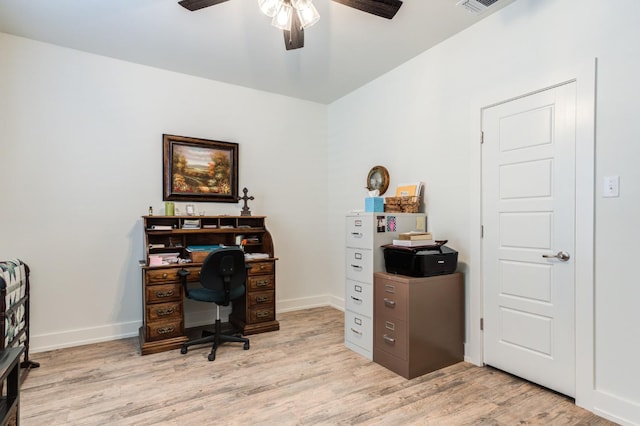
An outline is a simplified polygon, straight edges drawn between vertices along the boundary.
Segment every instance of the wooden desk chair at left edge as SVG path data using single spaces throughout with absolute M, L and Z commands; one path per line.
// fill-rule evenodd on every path
M 28 265 L 19 259 L 0 261 L 0 351 L 4 351 L 14 347 L 24 346 L 23 359 L 19 366 L 24 369 L 19 382 L 23 382 L 29 369 L 40 367 L 39 363 L 29 359 L 30 286 L 29 276 L 30 272 Z
M 187 282 L 188 270 L 182 269 L 177 273 L 181 278 L 185 296 L 189 299 L 216 304 L 216 313 L 215 328 L 213 334 L 203 331 L 203 337 L 185 342 L 181 348 L 181 353 L 186 354 L 189 346 L 212 343 L 211 351 L 208 357 L 209 362 L 215 360 L 217 348 L 224 342 L 234 342 L 243 343 L 244 351 L 250 348 L 249 338 L 240 337 L 239 333 L 232 335 L 222 334 L 220 316 L 220 306 L 228 306 L 232 300 L 242 297 L 245 293 L 245 285 L 247 270 L 244 253 L 240 248 L 232 247 L 226 247 L 214 250 L 207 256 L 202 265 L 199 277 L 202 286 L 197 288 L 188 288 Z

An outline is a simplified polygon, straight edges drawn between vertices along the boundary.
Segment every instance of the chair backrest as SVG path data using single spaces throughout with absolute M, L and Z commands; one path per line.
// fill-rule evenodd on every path
M 225 247 L 213 251 L 206 257 L 201 268 L 200 275 L 200 282 L 202 286 L 211 290 L 224 291 L 224 306 L 228 305 L 232 289 L 243 287 L 246 279 L 246 270 L 244 253 L 241 249 L 234 247 Z

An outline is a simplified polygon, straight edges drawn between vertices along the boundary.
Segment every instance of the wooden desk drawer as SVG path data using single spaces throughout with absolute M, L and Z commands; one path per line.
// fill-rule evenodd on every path
M 146 315 L 147 321 L 150 322 L 160 320 L 176 319 L 181 319 L 183 314 L 182 309 L 183 304 L 179 301 L 174 302 L 166 303 L 160 303 L 147 305 L 146 311 L 147 309 Z
M 407 348 L 408 344 L 406 322 L 392 317 L 377 317 L 375 318 L 374 331 L 374 345 L 375 349 L 383 350 L 403 360 L 407 360 Z
M 165 268 L 161 269 L 151 269 L 147 270 L 145 274 L 145 278 L 146 284 L 153 284 L 169 282 L 181 282 L 181 278 L 177 274 L 182 268 Z M 198 281 L 199 277 L 200 269 L 201 268 L 194 267 L 190 268 L 184 268 L 190 272 L 188 276 L 188 281 Z
M 275 275 L 259 275 L 257 276 L 249 276 L 247 282 L 247 291 L 249 292 L 259 290 L 269 290 L 275 288 Z
M 250 323 L 255 323 L 275 320 L 275 310 L 273 306 L 269 307 L 263 307 L 257 306 L 249 309 L 250 319 Z
M 182 295 L 182 288 L 181 284 L 177 283 L 170 283 L 168 284 L 164 284 L 148 286 L 145 287 L 146 297 L 145 301 L 149 304 L 172 301 L 181 301 Z
M 173 321 L 169 321 L 153 322 L 147 324 L 146 336 L 147 340 L 152 341 L 165 339 L 182 336 L 184 332 L 182 319 L 174 319 Z
M 271 262 L 261 262 L 249 263 L 250 267 L 248 271 L 248 275 L 258 274 L 262 274 L 273 273 L 274 269 L 274 262 L 270 261 Z
M 258 310 L 261 307 L 265 307 L 272 308 L 275 303 L 274 297 L 275 291 L 264 291 L 260 292 L 253 292 L 248 294 L 249 302 L 250 307 L 257 307 Z

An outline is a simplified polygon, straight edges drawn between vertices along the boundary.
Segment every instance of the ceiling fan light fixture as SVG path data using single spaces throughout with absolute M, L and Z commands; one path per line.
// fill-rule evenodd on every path
M 279 9 L 273 17 L 271 24 L 275 27 L 281 29 L 289 31 L 291 30 L 291 26 L 293 10 L 292 6 L 286 2 L 281 2 Z
M 298 0 L 294 6 L 298 15 L 302 27 L 305 28 L 309 27 L 315 24 L 320 18 L 318 11 L 310 0 Z
M 274 17 L 276 14 L 283 0 L 258 0 L 258 4 L 260 9 L 263 13 L 269 17 Z

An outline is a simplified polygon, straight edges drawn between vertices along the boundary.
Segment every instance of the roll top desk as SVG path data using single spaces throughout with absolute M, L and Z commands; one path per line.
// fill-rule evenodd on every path
M 229 320 L 243 335 L 279 330 L 279 323 L 276 319 L 275 297 L 276 285 L 276 260 L 271 236 L 265 225 L 265 216 L 143 216 L 145 260 L 141 262 L 142 278 L 143 324 L 139 331 L 140 351 L 144 355 L 179 348 L 187 339 L 184 320 L 184 295 L 178 271 L 183 268 L 189 271 L 190 280 L 197 281 L 204 256 L 196 256 L 188 249 L 195 246 L 238 245 L 242 241 L 248 264 L 245 296 L 233 301 Z M 174 263 L 150 266 L 150 256 L 171 257 L 176 256 L 181 259 L 192 259 L 187 263 Z

